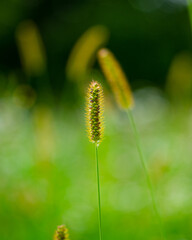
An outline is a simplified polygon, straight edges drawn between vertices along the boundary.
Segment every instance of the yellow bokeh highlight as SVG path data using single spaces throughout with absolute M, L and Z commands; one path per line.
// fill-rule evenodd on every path
M 50 162 L 53 156 L 55 147 L 54 140 L 55 138 L 53 124 L 53 116 L 52 112 L 50 108 L 44 105 L 37 105 L 34 110 L 33 115 L 34 122 L 35 138 L 35 142 L 37 159 L 41 162 Z
M 104 46 L 107 42 L 109 37 L 109 33 L 106 27 L 98 25 L 90 28 L 81 36 L 77 42 L 72 50 L 67 63 L 66 70 L 66 74 L 69 79 L 74 80 L 80 80 L 87 75 L 88 71 L 91 67 L 94 61 L 96 54 L 96 53 L 99 48 Z
M 183 103 L 190 100 L 192 91 L 192 57 L 189 53 L 185 52 L 182 52 L 175 57 L 172 62 L 168 73 L 167 80 L 166 89 L 171 99 L 175 102 L 179 102 Z
M 39 75 L 43 73 L 45 71 L 46 67 L 46 56 L 44 46 L 38 29 L 36 25 L 33 21 L 26 21 L 21 23 L 20 23 L 16 30 L 16 39 L 20 56 L 21 62 L 25 71 L 27 75 Z

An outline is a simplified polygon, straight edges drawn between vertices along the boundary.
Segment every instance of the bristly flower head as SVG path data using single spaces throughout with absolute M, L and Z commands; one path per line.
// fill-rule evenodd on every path
M 94 81 L 92 81 L 89 86 L 87 96 L 86 116 L 87 120 L 88 133 L 89 139 L 91 142 L 99 144 L 102 140 L 103 132 L 103 92 L 102 87 L 98 82 Z
M 61 225 L 59 226 L 58 226 L 54 236 L 54 240 L 69 240 L 69 239 L 68 236 L 69 238 L 68 229 L 64 226 L 66 225 Z
M 98 58 L 99 62 L 104 74 L 110 85 L 115 96 L 117 102 L 122 109 L 130 109 L 133 107 L 134 103 L 132 92 L 127 79 L 119 63 L 116 59 L 112 52 L 111 52 L 107 49 L 104 48 L 98 51 Z

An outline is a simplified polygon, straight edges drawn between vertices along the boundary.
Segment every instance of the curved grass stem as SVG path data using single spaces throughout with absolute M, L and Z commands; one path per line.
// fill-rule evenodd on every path
M 99 236 L 100 240 L 102 240 L 102 234 L 101 219 L 101 203 L 100 188 L 100 182 L 99 167 L 98 152 L 98 146 L 96 142 L 95 144 L 95 149 L 96 165 L 97 179 L 97 183 L 98 199 L 98 213 L 99 229 Z
M 129 110 L 127 111 L 128 117 L 129 118 L 135 137 L 135 139 L 137 148 L 141 162 L 143 168 L 146 176 L 146 180 L 147 182 L 148 188 L 150 192 L 153 208 L 158 222 L 161 234 L 162 239 L 166 239 L 164 231 L 162 222 L 161 217 L 159 213 L 155 196 L 152 183 L 150 176 L 148 172 L 148 170 L 145 159 L 142 149 L 140 141 L 140 139 L 137 128 L 135 122 L 134 117 L 131 110 Z

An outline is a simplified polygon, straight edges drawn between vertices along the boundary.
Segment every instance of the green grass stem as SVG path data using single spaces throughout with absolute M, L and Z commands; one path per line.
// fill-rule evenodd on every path
M 158 210 L 157 203 L 156 201 L 154 192 L 152 183 L 148 170 L 145 159 L 141 145 L 140 140 L 140 139 L 136 125 L 134 118 L 134 117 L 131 110 L 129 110 L 127 111 L 128 117 L 129 119 L 134 133 L 135 137 L 136 144 L 139 155 L 146 177 L 147 184 L 150 192 L 152 203 L 154 210 L 159 226 L 161 234 L 162 239 L 166 239 L 164 231 L 162 222 L 161 217 Z
M 187 0 L 187 4 L 188 10 L 190 20 L 191 32 L 192 30 L 192 0 Z
M 95 143 L 95 149 L 96 165 L 97 179 L 97 183 L 98 199 L 98 212 L 99 228 L 99 236 L 100 240 L 102 240 L 102 231 L 101 216 L 101 203 L 100 188 L 100 182 L 99 167 L 98 152 L 98 145 L 99 144 Z

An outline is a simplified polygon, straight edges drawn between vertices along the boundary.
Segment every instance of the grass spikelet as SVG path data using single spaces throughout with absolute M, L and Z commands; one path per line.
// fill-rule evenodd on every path
M 87 120 L 87 125 L 88 135 L 90 142 L 96 143 L 98 144 L 102 141 L 103 133 L 103 91 L 101 86 L 98 82 L 94 81 L 92 81 L 88 89 L 87 98 L 86 114 Z
M 134 103 L 132 92 L 127 79 L 119 63 L 116 59 L 112 52 L 111 52 L 107 49 L 104 48 L 98 51 L 98 58 L 99 62 L 104 74 L 110 85 L 115 96 L 117 102 L 122 109 L 130 109 L 133 107 Z
M 65 225 L 62 225 L 58 226 L 54 236 L 54 240 L 69 240 L 69 237 L 68 230 Z

